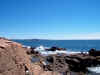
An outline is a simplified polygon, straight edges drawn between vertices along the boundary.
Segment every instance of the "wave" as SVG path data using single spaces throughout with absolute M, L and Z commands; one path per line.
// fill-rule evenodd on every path
M 96 66 L 98 67 L 90 67 L 86 68 L 91 72 L 88 74 L 93 75 L 100 75 L 100 66 Z

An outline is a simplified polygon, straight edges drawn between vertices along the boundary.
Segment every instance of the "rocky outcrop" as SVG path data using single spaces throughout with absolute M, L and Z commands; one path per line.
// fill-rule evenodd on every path
M 29 58 L 30 58 L 26 53 L 24 49 L 23 47 L 22 49 L 22 45 L 18 43 L 14 42 L 11 41 L 3 38 L 0 38 L 0 75 L 25 75 L 25 68 L 26 66 L 29 70 L 30 69 L 31 72 L 31 63 Z
M 94 56 L 100 56 L 100 50 L 96 51 L 98 50 L 92 48 L 92 49 L 89 50 L 89 55 Z

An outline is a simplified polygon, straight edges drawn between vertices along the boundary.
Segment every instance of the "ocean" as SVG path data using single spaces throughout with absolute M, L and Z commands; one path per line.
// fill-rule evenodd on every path
M 50 47 L 54 46 L 62 48 L 66 48 L 66 50 L 71 51 L 83 51 L 81 52 L 86 51 L 88 51 L 92 48 L 94 48 L 98 50 L 100 50 L 100 40 L 47 40 L 33 39 L 29 39 L 25 40 L 12 40 L 14 41 L 22 44 L 26 46 L 30 46 L 35 47 L 42 45 L 46 47 Z

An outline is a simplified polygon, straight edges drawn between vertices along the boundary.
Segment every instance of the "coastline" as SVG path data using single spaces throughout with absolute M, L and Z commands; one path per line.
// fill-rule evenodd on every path
M 28 74 L 33 75 L 31 74 L 38 75 L 66 75 L 66 74 L 73 75 L 79 75 L 83 74 L 84 75 L 88 72 L 87 69 L 87 68 L 92 66 L 97 67 L 95 66 L 100 65 L 100 56 L 93 56 L 86 54 L 83 53 L 83 54 L 78 53 L 74 54 L 65 54 L 63 53 L 59 55 L 59 54 L 50 55 L 48 56 L 44 56 L 36 52 L 32 52 L 31 49 L 32 48 L 26 47 L 22 47 L 24 46 L 19 43 L 14 42 L 6 39 L 0 38 L 0 51 L 2 59 L 0 59 L 0 61 L 4 61 L 2 62 L 0 62 L 0 66 L 4 68 L 0 68 L 0 72 L 1 74 L 16 75 L 23 75 Z M 14 68 L 8 71 L 12 66 Z M 2 64 L 4 64 L 5 62 L 5 66 L 2 66 Z M 32 59 L 36 59 L 35 61 L 33 60 L 32 62 Z M 9 62 L 8 64 L 8 60 L 10 60 Z

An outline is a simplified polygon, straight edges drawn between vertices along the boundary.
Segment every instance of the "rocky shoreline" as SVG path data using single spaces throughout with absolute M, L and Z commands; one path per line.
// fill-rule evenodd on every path
M 58 56 L 60 55 L 51 55 L 44 58 L 42 59 L 45 59 L 40 62 L 42 62 L 42 66 L 45 71 L 54 71 L 58 72 L 62 74 L 63 72 L 63 75 L 69 75 L 67 74 L 72 75 L 68 73 L 75 73 L 73 74 L 77 73 L 77 75 L 82 75 L 79 73 L 83 73 L 81 74 L 84 75 L 88 72 L 87 68 L 89 67 L 93 67 L 94 65 L 94 67 L 98 65 L 100 65 L 100 58 L 98 55 L 97 57 L 86 55 L 79 54 L 75 55 L 67 55 L 61 54 L 63 55 Z M 34 57 L 33 58 L 34 60 Z
M 60 54 L 45 56 L 40 55 L 38 52 L 31 52 L 31 49 L 29 48 L 22 48 L 24 47 L 20 44 L 9 40 L 4 38 L 0 38 L 0 75 L 86 75 L 87 71 L 88 73 L 87 67 L 95 66 L 100 65 L 100 58 L 99 53 L 97 57 L 95 54 L 97 53 L 95 53 L 93 54 L 93 51 L 92 52 L 93 55 L 92 55 L 90 54 L 83 54 L 85 53 L 79 54 L 69 54 L 71 55 L 64 54 Z
M 88 53 L 84 53 L 83 51 L 83 53 L 71 54 L 57 54 L 53 55 L 55 54 L 46 56 L 40 56 L 42 55 L 37 52 L 33 52 L 33 49 L 32 52 L 29 53 L 33 55 L 33 59 L 34 59 L 34 55 L 37 55 L 37 57 L 44 57 L 39 59 L 41 60 L 42 59 L 41 63 L 42 61 L 42 66 L 43 70 L 48 71 L 55 71 L 61 73 L 63 75 L 75 75 L 73 74 L 78 75 L 86 75 L 86 73 L 90 72 L 88 71 L 88 67 L 95 67 L 99 65 L 100 65 L 100 56 L 99 51 L 94 50 L 96 49 L 91 49 Z

